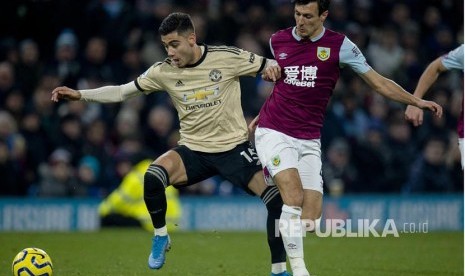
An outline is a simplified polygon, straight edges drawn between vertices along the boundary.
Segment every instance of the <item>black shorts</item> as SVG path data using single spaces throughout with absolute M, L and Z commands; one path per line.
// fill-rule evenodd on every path
M 191 150 L 185 146 L 180 146 L 173 149 L 181 156 L 185 167 L 188 180 L 186 186 L 194 184 L 216 175 L 219 175 L 233 184 L 240 187 L 250 194 L 255 195 L 248 187 L 248 184 L 257 171 L 260 171 L 262 168 L 255 149 L 249 141 L 236 146 L 234 149 L 225 152 L 217 153 L 208 153 Z

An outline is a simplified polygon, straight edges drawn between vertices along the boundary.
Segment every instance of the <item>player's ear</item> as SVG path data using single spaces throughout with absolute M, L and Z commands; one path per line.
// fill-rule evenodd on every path
M 188 42 L 189 42 L 190 46 L 194 46 L 196 43 L 196 34 L 194 33 L 190 33 L 187 38 Z
M 323 22 L 325 21 L 329 13 L 328 10 L 324 11 L 320 16 L 320 20 Z

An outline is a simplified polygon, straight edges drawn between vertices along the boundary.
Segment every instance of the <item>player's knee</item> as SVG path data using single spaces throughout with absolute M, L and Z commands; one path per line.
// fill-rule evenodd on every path
M 144 195 L 152 195 L 165 190 L 168 185 L 169 181 L 169 177 L 167 171 L 162 166 L 151 164 L 148 168 L 144 175 Z

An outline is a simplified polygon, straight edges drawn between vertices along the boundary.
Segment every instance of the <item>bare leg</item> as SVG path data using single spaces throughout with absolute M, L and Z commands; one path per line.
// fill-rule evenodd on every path
M 302 219 L 305 223 L 304 228 L 307 231 L 312 232 L 316 230 L 319 226 L 319 221 L 316 221 L 321 218 L 322 212 L 322 205 L 323 199 L 322 194 L 318 191 L 307 189 L 305 189 L 304 192 L 303 208 L 302 215 Z

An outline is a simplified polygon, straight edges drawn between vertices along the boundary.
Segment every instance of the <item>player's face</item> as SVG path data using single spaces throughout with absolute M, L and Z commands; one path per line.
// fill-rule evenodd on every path
M 318 15 L 318 6 L 317 2 L 311 2 L 305 5 L 295 5 L 295 11 L 294 15 L 296 23 L 296 32 L 300 37 L 305 38 L 312 38 L 320 34 L 323 28 L 323 23 L 328 15 L 328 11 L 323 12 L 321 15 Z
M 185 67 L 187 65 L 195 63 L 194 47 L 196 43 L 195 33 L 185 34 L 178 34 L 178 32 L 173 32 L 161 37 L 161 41 L 167 53 L 172 62 L 171 64 L 176 67 L 181 68 Z

